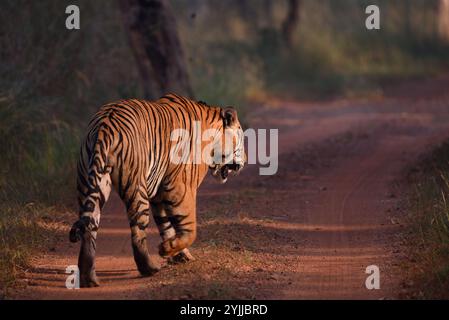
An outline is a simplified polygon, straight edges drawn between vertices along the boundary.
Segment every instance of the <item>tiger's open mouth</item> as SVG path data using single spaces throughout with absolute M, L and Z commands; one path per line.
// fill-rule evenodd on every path
M 225 166 L 222 166 L 220 170 L 220 174 L 222 179 L 227 179 L 228 176 L 230 172 L 230 170 L 229 170 L 227 165 L 223 165 Z
M 213 170 L 212 175 L 220 179 L 222 183 L 226 182 L 227 178 L 228 178 L 229 174 L 233 172 L 235 175 L 241 169 L 241 165 L 234 163 L 229 163 L 231 164 L 226 164 L 221 166 L 217 164 Z

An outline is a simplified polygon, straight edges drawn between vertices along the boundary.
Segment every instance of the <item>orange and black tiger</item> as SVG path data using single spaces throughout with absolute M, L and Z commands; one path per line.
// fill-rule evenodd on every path
M 146 229 L 152 215 L 162 238 L 158 253 L 163 257 L 183 260 L 193 258 L 187 249 L 196 238 L 196 200 L 197 190 L 208 170 L 223 183 L 230 172 L 238 172 L 243 166 L 246 158 L 243 141 L 243 132 L 235 110 L 230 107 L 226 108 L 214 107 L 173 94 L 169 94 L 154 102 L 133 99 L 120 101 L 105 105 L 97 112 L 89 124 L 87 136 L 81 147 L 77 170 L 77 183 L 79 210 L 79 219 L 73 226 L 70 232 L 70 239 L 73 243 L 81 239 L 81 247 L 78 261 L 81 287 L 99 286 L 95 270 L 96 237 L 100 222 L 101 211 L 110 194 L 113 185 L 126 206 L 131 233 L 133 254 L 139 272 L 145 276 L 151 275 L 159 270 L 160 266 L 149 256 L 146 239 Z M 199 123 L 201 130 L 210 130 L 214 133 L 211 141 L 201 141 L 199 146 L 207 158 L 200 161 L 173 161 L 172 157 L 179 151 L 192 151 L 198 144 L 194 133 L 187 136 L 173 135 L 177 129 L 191 134 Z M 232 132 L 232 144 L 222 142 L 227 131 Z

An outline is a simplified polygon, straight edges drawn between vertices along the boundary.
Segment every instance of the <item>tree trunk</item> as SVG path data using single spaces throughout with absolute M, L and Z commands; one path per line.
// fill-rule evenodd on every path
M 273 24 L 273 4 L 272 0 L 264 0 L 262 4 L 263 15 L 262 19 L 265 20 L 265 27 L 271 27 Z
M 449 0 L 439 0 L 438 17 L 438 28 L 439 34 L 441 39 L 447 42 L 449 42 Z
M 164 0 L 119 0 L 120 8 L 122 12 L 130 46 L 135 57 L 144 87 L 144 93 L 147 98 L 153 99 L 168 92 L 173 92 L 193 97 L 193 93 L 187 73 L 183 50 L 178 35 L 175 19 L 168 1 Z
M 412 15 L 412 5 L 410 2 L 406 1 L 402 4 L 406 7 L 404 7 L 405 23 L 405 33 L 407 38 L 411 38 L 413 36 L 412 25 L 412 20 L 413 22 Z
M 233 4 L 238 8 L 238 12 L 240 16 L 244 21 L 248 25 L 254 30 L 262 28 L 268 28 L 273 25 L 272 2 L 274 0 L 259 0 L 254 3 L 247 0 L 234 0 Z
M 285 43 L 288 48 L 291 48 L 293 44 L 293 34 L 295 29 L 299 22 L 299 8 L 301 4 L 301 0 L 288 0 L 288 10 L 287 15 L 282 25 L 282 35 Z

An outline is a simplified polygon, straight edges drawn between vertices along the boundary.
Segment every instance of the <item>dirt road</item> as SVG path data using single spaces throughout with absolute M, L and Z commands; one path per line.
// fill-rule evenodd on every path
M 139 278 L 132 258 L 130 236 L 123 207 L 116 196 L 111 199 L 104 212 L 98 237 L 97 267 L 101 288 L 71 290 L 65 289 L 65 267 L 76 264 L 78 246 L 68 243 L 67 232 L 73 218 L 60 231 L 60 243 L 33 260 L 34 268 L 26 273 L 26 288 L 14 293 L 14 298 L 51 299 L 136 299 L 255 298 L 304 299 L 349 298 L 362 299 L 397 298 L 401 288 L 401 262 L 406 258 L 399 237 L 403 228 L 403 212 L 398 210 L 403 186 L 397 184 L 407 167 L 415 162 L 419 155 L 449 136 L 449 95 L 445 92 L 449 85 L 449 77 L 404 85 L 389 93 L 389 97 L 367 101 L 339 101 L 319 104 L 273 101 L 248 116 L 249 124 L 256 128 L 279 128 L 279 172 L 273 176 L 259 176 L 257 166 L 250 166 L 223 187 L 208 179 L 201 188 L 198 200 L 198 238 L 191 250 L 197 260 L 184 265 L 167 265 L 152 278 Z M 366 268 L 376 264 L 380 270 L 380 290 L 369 290 L 365 288 Z M 160 241 L 153 224 L 149 240 L 153 255 Z

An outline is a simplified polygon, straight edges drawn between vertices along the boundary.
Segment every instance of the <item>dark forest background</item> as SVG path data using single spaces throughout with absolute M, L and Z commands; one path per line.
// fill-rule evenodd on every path
M 339 98 L 362 98 L 381 97 L 385 88 L 399 80 L 431 76 L 448 71 L 449 65 L 449 3 L 445 0 L 412 0 L 408 1 L 366 0 L 220 0 L 162 1 L 164 11 L 162 16 L 157 16 L 158 12 L 148 12 L 143 4 L 160 1 L 143 1 L 83 0 L 73 1 L 47 0 L 43 1 L 3 0 L 0 5 L 0 237 L 1 244 L 0 269 L 0 283 L 8 283 L 27 261 L 29 250 L 44 242 L 35 217 L 51 220 L 58 213 L 72 210 L 75 198 L 75 167 L 80 142 L 90 116 L 103 104 L 121 98 L 156 98 L 166 91 L 179 91 L 211 104 L 234 105 L 244 117 L 251 109 L 270 103 L 270 99 L 293 100 L 319 100 Z M 179 70 L 166 71 L 175 64 L 163 66 L 133 37 L 134 32 L 152 45 L 164 28 L 179 40 L 179 53 L 168 61 L 177 61 Z M 365 9 L 370 3 L 379 5 L 381 12 L 381 31 L 368 31 L 365 27 Z M 70 4 L 78 5 L 81 12 L 81 30 L 67 30 L 65 8 Z M 136 26 L 128 19 L 133 10 L 140 10 L 158 22 Z M 148 61 L 137 59 L 140 55 L 147 55 Z M 163 41 L 149 51 L 160 49 Z M 173 51 L 168 46 L 163 57 Z M 157 78 L 167 71 L 163 80 Z M 150 36 L 150 29 L 156 36 L 144 39 Z

